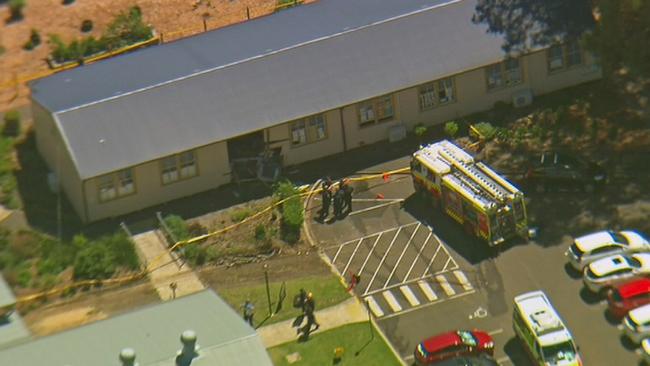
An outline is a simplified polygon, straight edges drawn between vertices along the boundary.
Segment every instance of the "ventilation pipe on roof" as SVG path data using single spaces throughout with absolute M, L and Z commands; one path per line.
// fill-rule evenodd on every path
M 135 361 L 136 356 L 135 354 L 135 350 L 132 348 L 123 348 L 120 353 L 119 358 L 122 363 L 122 366 L 138 366 L 138 365 Z
M 180 338 L 183 346 L 181 350 L 177 352 L 176 363 L 177 366 L 189 366 L 192 362 L 192 360 L 198 356 L 199 345 L 196 342 L 197 338 L 196 333 L 192 330 L 187 330 L 182 333 Z

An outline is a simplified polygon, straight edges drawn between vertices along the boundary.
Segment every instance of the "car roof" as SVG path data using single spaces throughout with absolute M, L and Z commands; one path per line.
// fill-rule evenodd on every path
M 650 293 L 650 279 L 646 278 L 642 278 L 631 282 L 628 282 L 618 286 L 616 289 L 622 298 L 626 299 L 632 297 L 642 294 L 646 293 Z
M 629 312 L 628 315 L 636 324 L 644 324 L 650 321 L 650 304 L 648 304 L 634 309 Z
M 443 333 L 429 338 L 423 341 L 422 344 L 426 351 L 433 353 L 458 344 L 462 343 L 462 342 L 456 331 L 451 331 L 449 332 Z

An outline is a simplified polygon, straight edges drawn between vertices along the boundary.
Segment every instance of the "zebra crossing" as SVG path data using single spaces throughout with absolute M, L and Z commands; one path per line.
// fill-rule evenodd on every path
M 393 287 L 375 291 L 362 297 L 373 314 L 377 318 L 389 318 L 418 308 L 471 294 L 476 291 L 464 272 L 460 270 L 456 270 L 434 275 L 427 278 Z

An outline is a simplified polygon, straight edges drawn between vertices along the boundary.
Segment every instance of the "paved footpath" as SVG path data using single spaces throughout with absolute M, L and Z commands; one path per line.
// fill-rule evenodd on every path
M 175 261 L 169 252 L 159 233 L 154 230 L 139 234 L 133 236 L 137 252 L 142 262 L 146 264 L 155 263 L 156 266 L 165 264 L 152 272 L 148 275 L 160 298 L 164 301 L 179 297 L 200 291 L 206 288 L 188 265 L 180 266 L 179 261 Z M 175 295 L 170 287 L 170 283 L 176 283 Z
M 355 298 L 350 298 L 340 304 L 316 311 L 315 316 L 320 326 L 319 330 L 310 334 L 316 334 L 323 331 L 344 325 L 368 320 L 368 313 L 362 304 Z M 265 326 L 258 328 L 257 331 L 261 338 L 266 348 L 273 347 L 288 342 L 297 340 L 299 336 L 296 333 L 296 328 L 292 327 L 293 318 L 288 320 Z

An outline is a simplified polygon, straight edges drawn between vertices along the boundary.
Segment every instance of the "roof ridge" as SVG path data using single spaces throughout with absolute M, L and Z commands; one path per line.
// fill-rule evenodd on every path
M 450 0 L 443 3 L 428 6 L 395 16 L 377 21 L 351 29 L 344 29 L 343 31 L 320 37 L 288 46 L 272 51 L 258 55 L 249 57 L 222 65 L 203 70 L 155 84 L 130 91 L 125 93 L 104 98 L 54 112 L 53 114 L 57 115 L 80 109 L 112 100 L 146 91 L 191 78 L 245 63 L 309 45 L 341 36 L 347 34 L 384 24 L 429 11 L 455 4 L 463 2 L 465 0 Z M 218 29 L 213 31 L 220 31 Z

